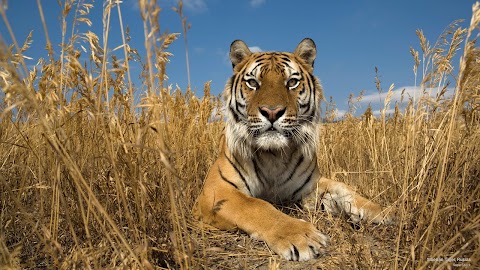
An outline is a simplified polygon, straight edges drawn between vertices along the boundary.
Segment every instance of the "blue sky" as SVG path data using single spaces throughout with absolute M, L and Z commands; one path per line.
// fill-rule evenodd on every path
M 368 101 L 374 105 L 379 100 L 374 81 L 375 67 L 379 68 L 383 87 L 385 92 L 393 82 L 398 90 L 414 86 L 413 61 L 409 51 L 411 46 L 419 51 L 419 42 L 414 30 L 421 28 L 432 44 L 449 23 L 457 19 L 467 19 L 462 25 L 466 26 L 470 19 L 473 1 L 461 0 L 417 0 L 393 1 L 377 0 L 357 1 L 247 0 L 242 1 L 224 0 L 185 0 L 184 12 L 191 27 L 188 35 L 190 66 L 192 87 L 201 96 L 204 83 L 211 80 L 212 94 L 220 94 L 227 79 L 233 73 L 228 58 L 229 44 L 236 39 L 243 39 L 249 46 L 266 51 L 292 51 L 305 36 L 314 39 L 317 45 L 317 59 L 315 63 L 315 74 L 321 79 L 326 98 L 332 96 L 340 110 L 347 109 L 347 100 L 350 93 L 357 95 L 364 89 L 367 95 L 360 111 L 365 110 Z M 33 30 L 33 45 L 26 55 L 35 59 L 45 55 L 45 40 L 36 0 L 9 0 L 7 14 L 18 41 L 22 43 L 29 31 Z M 174 55 L 167 67 L 168 83 L 186 90 L 185 48 L 182 35 L 169 49 Z M 130 27 L 132 39 L 131 46 L 143 53 L 143 27 L 136 0 L 124 0 L 121 6 L 124 24 Z M 42 3 L 52 43 L 58 45 L 61 41 L 60 17 L 61 12 L 55 0 L 43 0 Z M 171 8 L 177 4 L 175 0 L 160 0 L 159 4 L 162 8 L 160 19 L 161 31 L 182 32 L 180 17 Z M 94 24 L 90 27 L 83 26 L 78 30 L 89 30 L 102 37 L 102 1 L 96 1 L 89 17 Z M 108 46 L 113 49 L 121 44 L 117 18 L 113 12 L 111 33 Z M 10 38 L 2 20 L 0 24 L 0 32 L 4 41 L 10 43 Z M 26 63 L 33 66 L 37 61 L 31 60 Z

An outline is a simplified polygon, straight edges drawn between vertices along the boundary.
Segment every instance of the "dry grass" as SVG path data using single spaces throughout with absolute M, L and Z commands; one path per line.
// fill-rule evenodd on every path
M 0 135 L 0 269 L 102 269 L 106 268 L 142 269 L 405 269 L 456 268 L 460 258 L 471 267 L 480 265 L 480 50 L 475 45 L 480 18 L 479 5 L 475 5 L 470 27 L 464 30 L 453 23 L 432 47 L 419 30 L 421 53 L 411 49 L 415 64 L 414 71 L 422 90 L 436 89 L 438 95 L 406 97 L 408 105 L 403 111 L 397 106 L 394 116 L 374 118 L 369 110 L 360 118 L 346 116 L 342 121 L 324 125 L 318 152 L 320 166 L 327 176 L 352 184 L 363 194 L 384 205 L 391 205 L 398 210 L 399 224 L 389 227 L 353 226 L 343 219 L 320 212 L 310 213 L 295 208 L 283 210 L 313 222 L 332 238 L 332 246 L 326 255 L 312 262 L 303 263 L 282 261 L 263 244 L 239 232 L 226 232 L 204 228 L 192 219 L 190 210 L 207 171 L 217 154 L 217 140 L 223 128 L 223 123 L 211 119 L 212 113 L 222 111 L 219 99 L 210 95 L 208 83 L 201 99 L 188 90 L 184 92 L 165 86 L 165 67 L 169 56 L 168 47 L 178 36 L 160 34 L 157 17 L 160 10 L 154 1 L 139 0 L 144 27 L 146 55 L 139 56 L 128 44 L 128 31 L 108 33 L 112 13 L 121 19 L 121 6 L 112 1 L 105 6 L 103 39 L 90 32 L 69 36 L 63 27 L 61 51 L 56 58 L 46 29 L 48 59 L 40 59 L 34 68 L 28 69 L 23 60 L 31 42 L 29 38 L 22 45 L 17 43 L 12 32 L 14 44 L 0 48 L 1 125 Z M 64 1 L 62 23 L 67 24 L 67 15 L 74 11 L 76 22 L 88 24 L 89 5 L 82 2 Z M 129 66 L 139 60 L 143 67 L 141 86 L 133 87 Z M 113 54 L 101 41 L 114 34 L 122 36 L 123 44 Z M 463 55 L 459 72 L 453 73 L 452 58 L 463 45 Z M 9 29 L 9 19 L 0 6 L 3 24 Z M 447 87 L 455 88 L 454 96 L 447 96 Z M 390 107 L 391 86 L 384 108 Z M 179 7 L 179 12 L 186 32 L 186 23 Z M 85 52 L 78 46 L 80 39 L 85 46 Z M 335 117 L 330 106 L 327 117 Z M 81 56 L 89 56 L 89 61 L 81 61 Z

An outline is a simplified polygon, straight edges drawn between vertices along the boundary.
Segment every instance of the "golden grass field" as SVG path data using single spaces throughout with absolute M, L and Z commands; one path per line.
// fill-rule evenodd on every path
M 202 97 L 164 85 L 165 66 L 169 56 L 168 47 L 177 36 L 161 34 L 156 23 L 159 10 L 153 1 L 139 0 L 145 30 L 147 55 L 138 56 L 133 48 L 125 46 L 114 56 L 107 54 L 96 33 L 82 33 L 90 45 L 86 48 L 90 61 L 80 63 L 79 56 L 84 53 L 66 32 L 61 33 L 65 41 L 61 54 L 54 54 L 52 44 L 47 43 L 50 53 L 33 68 L 27 68 L 22 55 L 27 54 L 30 40 L 0 45 L 0 85 L 2 92 L 0 105 L 0 269 L 468 269 L 480 266 L 480 50 L 476 43 L 480 18 L 480 7 L 476 3 L 469 28 L 464 29 L 453 23 L 437 41 L 430 44 L 418 30 L 421 51 L 411 50 L 416 83 L 427 91 L 434 88 L 438 95 L 405 97 L 406 109 L 396 108 L 395 115 L 374 117 L 369 109 L 360 117 L 348 115 L 333 123 L 335 108 L 328 107 L 318 150 L 318 164 L 327 177 L 346 182 L 368 198 L 397 210 L 398 222 L 393 226 L 352 225 L 345 219 L 320 212 L 308 212 L 293 207 L 282 210 L 316 224 L 319 229 L 331 237 L 331 245 L 324 256 L 309 262 L 286 262 L 270 252 L 266 245 L 241 232 L 228 232 L 207 228 L 193 219 L 190 211 L 201 188 L 204 176 L 217 155 L 217 143 L 224 124 L 212 116 L 222 111 L 221 98 L 210 95 L 208 82 Z M 144 65 L 141 90 L 132 86 L 129 64 L 135 57 Z M 75 20 L 88 23 L 88 6 L 64 3 L 63 19 L 71 12 L 85 11 Z M 112 4 L 105 7 L 105 14 L 121 12 L 120 6 Z M 0 6 L 3 24 L 9 29 L 12 22 Z M 451 62 L 456 52 L 462 53 L 461 64 Z M 453 96 L 446 96 L 447 86 L 456 89 Z M 391 106 L 387 95 L 385 109 Z M 128 45 L 128 37 L 123 36 L 124 45 Z M 142 99 L 134 103 L 135 95 Z

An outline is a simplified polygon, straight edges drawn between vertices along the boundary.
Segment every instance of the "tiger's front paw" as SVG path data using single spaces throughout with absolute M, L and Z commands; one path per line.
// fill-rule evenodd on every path
M 380 205 L 362 197 L 357 195 L 355 196 L 345 196 L 340 199 L 327 193 L 321 200 L 321 206 L 324 210 L 333 214 L 345 214 L 353 223 L 359 223 L 362 221 L 388 225 L 395 224 L 395 216 L 391 209 L 383 209 Z
M 280 224 L 280 227 L 276 227 L 265 236 L 265 241 L 273 251 L 287 260 L 301 261 L 305 261 L 316 258 L 328 244 L 329 240 L 328 236 L 321 233 L 317 230 L 313 224 L 299 219 L 292 219 L 288 222 L 284 222 Z
M 395 212 L 395 211 L 392 210 L 392 208 L 382 208 L 381 214 L 380 212 L 378 215 L 378 217 L 376 221 L 374 219 L 374 223 L 386 225 L 394 225 L 398 223 L 398 217 Z

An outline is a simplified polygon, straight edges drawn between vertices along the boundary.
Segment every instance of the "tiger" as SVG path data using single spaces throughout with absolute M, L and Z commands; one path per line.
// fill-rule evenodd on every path
M 311 223 L 290 216 L 277 209 L 274 205 L 289 203 L 299 203 L 308 209 L 321 209 L 336 215 L 345 215 L 356 223 L 363 221 L 385 224 L 392 222 L 393 218 L 379 205 L 359 195 L 348 185 L 321 176 L 317 162 L 316 154 L 320 131 L 320 103 L 323 99 L 323 91 L 319 79 L 312 74 L 317 51 L 315 42 L 309 38 L 304 38 L 297 46 L 293 53 L 287 52 L 251 52 L 245 42 L 236 39 L 231 45 L 229 54 L 234 74 L 227 82 L 223 92 L 226 116 L 224 132 L 221 136 L 219 156 L 210 168 L 194 206 L 193 213 L 196 218 L 207 224 L 223 230 L 241 229 L 252 237 L 265 242 L 271 250 L 287 260 L 304 261 L 313 259 L 324 253 L 329 243 L 329 237 L 321 232 Z

